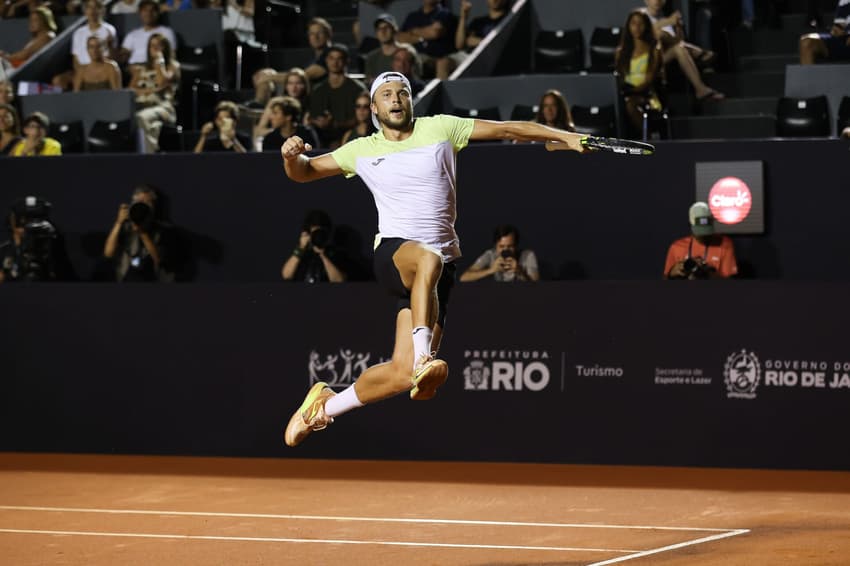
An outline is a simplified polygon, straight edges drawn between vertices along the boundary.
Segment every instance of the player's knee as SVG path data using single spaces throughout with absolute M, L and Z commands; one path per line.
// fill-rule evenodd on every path
M 443 263 L 441 258 L 435 254 L 429 252 L 423 254 L 418 263 L 418 269 L 429 275 L 435 275 L 437 278 L 441 274 Z

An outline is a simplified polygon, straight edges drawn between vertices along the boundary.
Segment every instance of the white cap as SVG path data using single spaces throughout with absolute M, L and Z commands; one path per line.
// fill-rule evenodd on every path
M 400 81 L 404 84 L 407 90 L 412 94 L 412 90 L 410 82 L 403 74 L 393 71 L 392 71 L 382 73 L 375 78 L 371 86 L 370 93 L 370 100 L 373 100 L 376 90 L 382 85 L 388 82 Z M 377 118 L 377 116 L 373 113 L 371 117 L 374 127 L 379 130 L 381 129 L 381 125 Z

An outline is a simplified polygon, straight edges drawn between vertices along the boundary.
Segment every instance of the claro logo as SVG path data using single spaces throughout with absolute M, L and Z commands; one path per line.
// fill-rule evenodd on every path
M 752 196 L 748 186 L 740 179 L 736 177 L 726 177 L 718 180 L 712 187 L 709 193 L 708 203 L 714 217 L 720 222 L 726 224 L 736 224 L 742 222 L 748 215 L 752 206 Z

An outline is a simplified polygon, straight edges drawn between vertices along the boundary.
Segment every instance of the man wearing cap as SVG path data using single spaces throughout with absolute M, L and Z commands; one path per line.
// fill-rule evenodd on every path
M 40 112 L 35 112 L 26 117 L 22 124 L 23 139 L 18 142 L 9 152 L 9 156 L 14 157 L 45 156 L 57 156 L 62 155 L 62 150 L 60 142 L 50 137 L 46 137 L 49 127 L 49 120 L 47 116 Z
M 333 149 L 339 146 L 343 133 L 356 125 L 355 102 L 358 95 L 367 90 L 363 83 L 349 77 L 345 74 L 348 57 L 348 50 L 343 44 L 333 44 L 328 50 L 326 58 L 328 73 L 327 80 L 321 84 L 311 93 L 309 101 L 310 120 L 319 135 L 323 146 Z
M 689 218 L 692 234 L 679 239 L 672 243 L 668 251 L 664 269 L 665 279 L 694 279 L 727 278 L 737 275 L 737 267 L 732 240 L 728 236 L 715 234 L 713 216 L 707 204 L 703 202 L 696 202 L 689 208 Z
M 352 386 L 336 394 L 323 382 L 316 383 L 290 420 L 285 432 L 285 441 L 290 447 L 299 444 L 310 432 L 324 429 L 337 416 L 356 408 L 405 392 L 414 400 L 430 400 L 448 376 L 448 364 L 436 357 L 444 328 L 447 301 L 454 279 L 454 261 L 462 255 L 454 226 L 456 214 L 456 154 L 472 140 L 513 140 L 563 143 L 569 149 L 582 152 L 581 135 L 530 122 L 500 122 L 440 115 L 414 119 L 410 83 L 402 74 L 387 71 L 376 78 L 370 90 L 372 119 L 379 131 L 373 135 L 356 139 L 329 153 L 308 158 L 304 153 L 312 148 L 295 135 L 280 147 L 286 173 L 295 182 L 307 182 L 334 175 L 360 176 L 373 195 L 378 212 L 378 233 L 375 241 L 374 268 L 377 280 L 398 300 L 395 343 L 391 361 L 367 368 Z
M 380 43 L 379 47 L 371 51 L 365 56 L 364 69 L 365 77 L 368 85 L 379 74 L 383 72 L 392 70 L 392 64 L 393 56 L 400 44 L 395 38 L 398 27 L 395 19 L 390 13 L 383 13 L 377 17 L 374 23 L 375 35 Z

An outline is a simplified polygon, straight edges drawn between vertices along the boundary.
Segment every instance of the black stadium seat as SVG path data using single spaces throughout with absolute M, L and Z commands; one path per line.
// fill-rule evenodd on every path
M 589 48 L 591 65 L 591 70 L 595 72 L 609 72 L 614 70 L 615 57 L 616 51 L 620 41 L 620 28 L 604 28 L 596 27 L 591 37 Z
M 85 151 L 84 126 L 81 120 L 64 123 L 51 123 L 49 128 L 48 135 L 61 143 L 63 154 L 74 153 L 82 153 Z
M 534 56 L 534 70 L 538 73 L 578 72 L 584 68 L 583 37 L 581 29 L 571 30 L 540 31 L 535 39 Z
M 510 117 L 511 120 L 530 121 L 534 120 L 540 107 L 536 105 L 532 106 L 524 105 L 515 105 L 512 110 Z
M 802 98 L 784 97 L 780 98 L 777 108 L 777 136 L 782 137 L 825 137 L 830 135 L 830 123 L 827 97 L 823 95 L 810 98 Z
M 844 96 L 841 100 L 838 111 L 837 132 L 839 136 L 844 129 L 850 127 L 850 96 Z
M 592 106 L 588 107 L 575 105 L 571 107 L 571 113 L 577 132 L 595 136 L 604 136 L 611 137 L 616 136 L 617 131 L 616 126 L 616 114 L 615 107 L 611 105 L 602 107 L 598 106 Z
M 134 151 L 134 145 L 132 135 L 132 123 L 127 119 L 126 121 L 95 121 L 90 129 L 88 139 L 89 151 L 93 153 L 122 152 L 127 152 Z
M 473 118 L 491 120 L 500 120 L 500 113 L 498 107 L 489 107 L 487 108 L 472 108 L 468 109 L 462 108 L 454 108 L 452 114 L 456 116 L 468 118 Z

